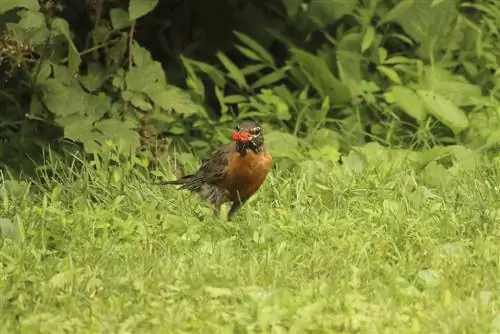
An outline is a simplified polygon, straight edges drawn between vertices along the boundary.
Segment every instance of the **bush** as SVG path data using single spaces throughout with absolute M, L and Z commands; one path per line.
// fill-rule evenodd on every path
M 203 156 L 227 139 L 227 132 L 239 119 L 252 117 L 260 120 L 266 128 L 269 147 L 277 158 L 319 157 L 336 160 L 353 145 L 376 141 L 386 145 L 419 148 L 445 144 L 462 144 L 494 151 L 500 141 L 498 100 L 500 96 L 498 31 L 496 23 L 500 20 L 500 10 L 493 0 L 483 2 L 390 0 L 358 2 L 312 0 L 308 3 L 288 0 L 274 1 L 195 1 L 122 0 L 106 1 L 28 1 L 4 1 L 0 8 L 3 34 L 0 43 L 0 60 L 5 79 L 1 89 L 2 122 L 0 129 L 2 162 L 26 165 L 43 158 L 42 151 L 48 147 L 57 152 L 97 154 L 111 143 L 118 145 L 123 154 L 136 154 L 156 163 L 169 156 L 172 146 L 186 150 L 188 144 Z

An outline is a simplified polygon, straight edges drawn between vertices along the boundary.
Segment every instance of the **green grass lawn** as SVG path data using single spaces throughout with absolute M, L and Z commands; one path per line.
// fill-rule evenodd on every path
M 192 332 L 207 333 L 500 333 L 500 165 L 469 159 L 444 167 L 436 162 L 420 165 L 412 157 L 385 153 L 362 159 L 353 154 L 342 166 L 318 162 L 304 162 L 292 169 L 278 162 L 264 186 L 231 223 L 213 220 L 210 207 L 188 193 L 155 185 L 128 167 L 117 168 L 111 173 L 102 172 L 108 167 L 97 166 L 97 171 L 63 170 L 53 182 L 42 185 L 6 181 L 0 188 L 0 217 L 10 219 L 20 230 L 3 231 L 15 239 L 0 239 L 0 333 L 168 333 Z

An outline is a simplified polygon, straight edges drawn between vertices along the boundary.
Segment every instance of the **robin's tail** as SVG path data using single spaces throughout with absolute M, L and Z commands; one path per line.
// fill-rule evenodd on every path
M 174 180 L 170 181 L 162 180 L 155 182 L 156 185 L 182 185 L 184 183 L 182 179 L 177 179 L 179 180 Z
M 160 182 L 155 184 L 160 185 L 180 185 L 181 187 L 177 189 L 187 189 L 191 191 L 199 191 L 200 188 L 203 182 L 203 178 L 201 176 L 197 175 L 186 175 L 176 180 L 168 181 L 163 180 L 159 181 Z

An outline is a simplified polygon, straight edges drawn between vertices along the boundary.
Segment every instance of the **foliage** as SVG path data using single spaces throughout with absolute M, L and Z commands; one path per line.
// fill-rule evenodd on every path
M 1 2 L 0 11 L 1 23 L 0 60 L 6 81 L 1 88 L 0 101 L 3 110 L 0 129 L 2 162 L 35 159 L 38 152 L 50 145 L 57 152 L 99 153 L 110 141 L 121 146 L 126 155 L 131 152 L 155 162 L 175 147 L 185 151 L 187 141 L 200 155 L 207 155 L 218 144 L 227 140 L 228 129 L 240 119 L 251 117 L 260 120 L 267 130 L 270 148 L 276 157 L 289 158 L 326 156 L 336 159 L 353 145 L 375 140 L 385 145 L 420 148 L 443 144 L 459 143 L 486 150 L 497 151 L 500 138 L 498 101 L 500 97 L 498 26 L 500 10 L 494 0 L 481 3 L 458 1 L 371 0 L 362 2 L 276 0 L 272 1 L 214 0 L 209 7 L 203 1 L 183 2 L 150 0 L 76 1 L 63 2 L 26 0 Z
M 17 182 L 7 177 L 0 185 L 0 311 L 1 332 L 119 332 L 208 332 L 329 332 L 334 331 L 350 333 L 498 332 L 498 322 L 500 255 L 500 159 L 490 160 L 471 150 L 458 146 L 414 152 L 385 149 L 374 142 L 352 151 L 343 165 L 317 160 L 306 160 L 292 172 L 284 172 L 280 162 L 256 197 L 243 208 L 235 223 L 213 222 L 210 208 L 194 197 L 167 187 L 151 186 L 148 178 L 136 172 L 145 162 L 132 157 L 115 164 L 120 154 L 108 147 L 100 158 L 83 164 L 83 169 L 70 168 L 53 160 L 49 167 L 56 173 L 48 175 L 41 171 L 42 183 Z

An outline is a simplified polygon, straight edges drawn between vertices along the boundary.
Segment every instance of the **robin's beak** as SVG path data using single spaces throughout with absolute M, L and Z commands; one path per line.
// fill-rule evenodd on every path
M 231 138 L 233 141 L 237 141 L 242 143 L 246 143 L 251 141 L 253 137 L 248 132 L 244 131 L 234 131 L 232 134 Z

